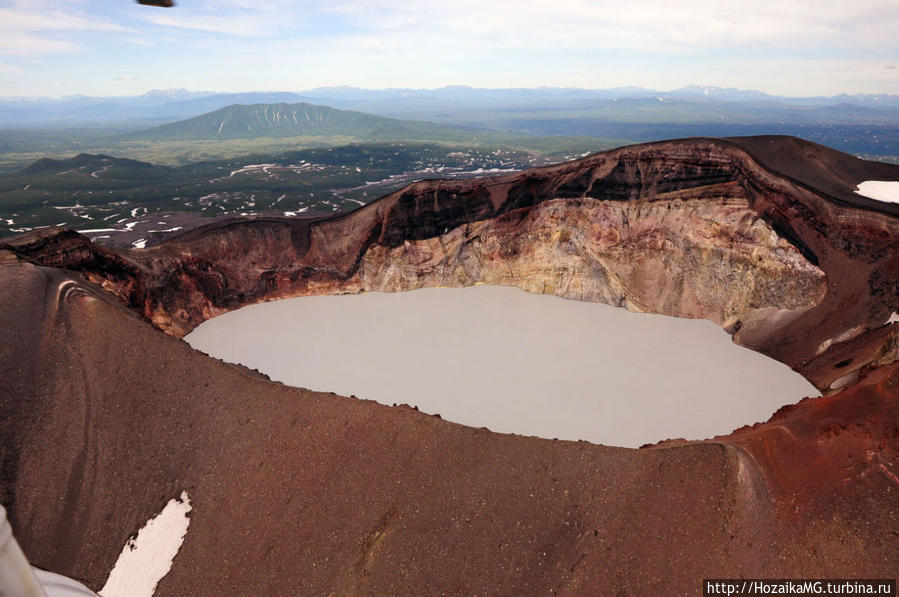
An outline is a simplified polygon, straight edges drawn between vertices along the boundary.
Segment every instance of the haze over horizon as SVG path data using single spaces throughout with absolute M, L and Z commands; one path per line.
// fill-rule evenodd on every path
M 659 0 L 620 4 L 574 0 L 478 3 L 468 0 L 437 3 L 415 0 L 396 6 L 389 2 L 348 0 L 305 3 L 301 8 L 284 0 L 254 4 L 233 0 L 212 3 L 181 0 L 173 9 L 146 8 L 128 0 L 76 1 L 61 7 L 47 1 L 0 0 L 0 96 L 137 95 L 153 89 L 185 88 L 230 92 L 264 90 L 300 91 L 325 86 L 347 85 L 368 88 L 437 88 L 450 85 L 496 88 L 572 87 L 598 89 L 629 86 L 671 90 L 694 84 L 749 89 L 795 97 L 865 93 L 899 93 L 899 42 L 894 31 L 899 5 L 888 0 L 785 3 L 765 0 L 752 6 L 696 0 L 672 6 Z
M 565 93 L 602 94 L 598 97 L 639 98 L 657 94 L 664 98 L 671 97 L 691 98 L 705 96 L 714 99 L 745 101 L 753 99 L 767 100 L 783 98 L 795 101 L 807 98 L 839 98 L 843 97 L 896 98 L 899 94 L 883 93 L 857 93 L 841 92 L 837 94 L 800 96 L 770 93 L 757 89 L 713 86 L 693 83 L 676 88 L 662 89 L 631 85 L 602 88 L 593 88 L 570 86 L 494 87 L 483 87 L 461 84 L 432 87 L 365 87 L 347 84 L 300 89 L 248 89 L 236 90 L 173 88 L 158 88 L 142 89 L 114 95 L 98 95 L 75 93 L 60 95 L 23 96 L 19 95 L 0 95 L 0 99 L 47 100 L 66 100 L 76 98 L 117 99 L 154 97 L 158 101 L 174 101 L 204 97 L 246 95 L 249 99 L 237 103 L 261 103 L 251 98 L 252 94 L 291 94 L 305 97 L 301 100 L 311 103 L 320 103 L 329 99 L 328 92 L 334 92 L 334 99 L 370 99 L 391 92 L 407 97 L 410 93 L 434 96 L 441 93 L 472 92 L 530 92 Z M 296 102 L 292 99 L 286 103 Z M 621 96 L 615 95 L 616 90 Z

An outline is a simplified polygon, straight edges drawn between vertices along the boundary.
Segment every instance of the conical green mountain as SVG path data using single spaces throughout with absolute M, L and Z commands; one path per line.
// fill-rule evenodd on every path
M 402 139 L 407 140 L 466 141 L 497 134 L 489 131 L 477 131 L 444 126 L 428 122 L 406 121 L 305 103 L 278 103 L 273 104 L 233 105 L 192 118 L 129 134 L 128 140 L 162 141 L 232 139 L 266 137 L 325 136 L 344 136 L 376 141 Z M 515 136 L 501 133 L 502 136 Z

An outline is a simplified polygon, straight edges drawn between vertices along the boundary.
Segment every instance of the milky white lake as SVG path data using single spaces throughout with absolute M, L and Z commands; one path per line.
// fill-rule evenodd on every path
M 629 312 L 621 308 L 526 293 L 516 288 L 479 286 L 464 288 L 434 288 L 394 294 L 380 293 L 296 298 L 248 306 L 205 322 L 184 338 L 194 347 L 213 356 L 265 372 L 273 379 L 290 385 L 371 399 L 385 404 L 406 403 L 448 420 L 493 431 L 634 447 L 668 438 L 705 439 L 768 418 L 779 407 L 819 393 L 810 383 L 783 364 L 732 343 L 730 336 L 712 322 Z

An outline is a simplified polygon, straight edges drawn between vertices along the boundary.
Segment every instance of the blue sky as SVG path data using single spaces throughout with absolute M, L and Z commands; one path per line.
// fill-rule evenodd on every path
M 487 87 L 563 86 L 597 88 L 631 85 L 667 90 L 691 84 L 754 89 L 793 96 L 899 92 L 899 3 L 895 0 L 757 0 L 753 2 L 697 0 L 517 0 L 298 1 L 178 0 L 175 9 L 143 7 L 130 0 L 68 0 L 64 2 L 0 0 L 0 96 L 135 95 L 151 89 L 182 88 L 217 91 L 279 90 L 292 91 L 335 85 L 430 88 L 452 85 Z

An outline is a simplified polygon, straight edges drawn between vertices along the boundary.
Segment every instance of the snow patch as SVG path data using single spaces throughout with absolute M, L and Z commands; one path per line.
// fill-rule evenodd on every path
M 520 170 L 513 168 L 492 168 L 488 169 L 482 168 L 460 173 L 461 174 L 487 174 L 506 173 L 510 173 L 517 172 Z
M 190 522 L 188 514 L 192 509 L 187 491 L 182 491 L 180 497 L 171 499 L 157 516 L 149 520 L 144 527 L 139 530 L 137 536 L 128 540 L 121 553 L 104 586 L 98 594 L 102 597 L 152 597 L 158 583 L 170 570 L 174 559 L 181 547 Z
M 91 172 L 91 177 L 95 178 L 99 178 L 99 174 L 101 174 L 109 169 L 109 165 L 105 165 L 102 169 Z
M 832 382 L 832 383 L 829 387 L 830 390 L 839 390 L 844 388 L 856 382 L 858 379 L 859 374 L 858 371 L 854 371 L 847 374 L 843 376 Z
M 876 181 L 872 180 L 859 183 L 855 192 L 865 197 L 884 202 L 899 203 L 899 181 Z
M 132 247 L 141 249 L 145 248 L 147 240 L 144 238 L 140 238 L 132 243 Z
M 254 170 L 262 169 L 264 173 L 269 174 L 266 168 L 273 167 L 277 164 L 270 163 L 268 164 L 249 164 L 244 166 L 239 169 L 230 172 L 229 177 L 233 177 L 236 173 L 237 174 Z
M 894 312 L 886 322 L 886 324 L 899 323 L 899 312 Z
M 859 325 L 845 331 L 833 339 L 835 343 L 839 343 L 847 341 L 852 339 L 856 337 L 866 330 L 866 327 L 863 323 Z

